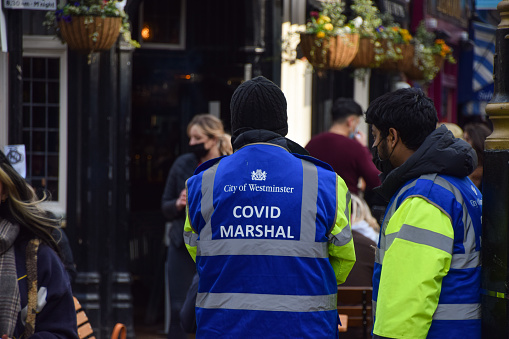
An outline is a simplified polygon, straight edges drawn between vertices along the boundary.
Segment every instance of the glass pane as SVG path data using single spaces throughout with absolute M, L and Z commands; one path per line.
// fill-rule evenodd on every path
M 57 82 L 49 82 L 48 85 L 48 103 L 58 104 L 59 102 L 59 83 Z
M 49 58 L 47 59 L 48 63 L 48 79 L 59 79 L 60 75 L 60 66 L 59 59 L 57 58 Z
M 32 143 L 33 141 L 32 147 L 32 151 L 37 152 L 41 152 L 45 151 L 45 132 L 35 131 L 33 132 L 33 136 Z
M 58 177 L 58 172 L 59 174 L 58 168 L 59 170 L 58 161 L 59 160 L 58 156 L 48 156 L 48 169 L 47 176 L 52 177 Z
M 33 155 L 32 158 L 33 163 L 32 164 L 31 169 L 32 167 L 32 176 L 45 176 L 45 160 L 43 155 Z
M 33 86 L 33 93 L 32 102 L 35 103 L 45 103 L 46 101 L 46 83 L 43 81 L 34 81 L 32 82 Z
M 37 128 L 45 128 L 46 126 L 46 111 L 45 107 L 40 107 L 34 106 L 32 109 L 33 112 L 32 117 L 33 118 L 32 123 L 33 123 L 32 127 Z
M 51 197 L 50 197 L 52 201 L 56 201 L 59 199 L 58 194 L 58 181 L 56 180 L 47 180 L 47 189 L 51 195 Z
M 26 177 L 28 181 L 32 176 L 32 172 L 31 168 L 32 161 L 31 157 L 27 152 L 26 159 Z M 27 147 L 26 143 L 25 146 Z
M 46 77 L 46 69 L 45 58 L 33 58 L 32 66 L 33 68 L 33 74 L 32 78 L 45 79 Z
M 50 152 L 58 152 L 59 150 L 59 133 L 57 132 L 48 132 L 48 147 L 47 151 Z
M 31 101 L 31 83 L 28 81 L 24 81 L 23 84 L 23 103 L 30 103 Z
M 23 106 L 23 128 L 28 128 L 30 125 L 30 107 L 28 106 Z
M 181 5 L 181 0 L 152 0 L 150 1 L 145 1 L 144 4 L 142 32 L 143 41 L 157 43 L 162 43 L 179 44 L 180 40 L 181 16 L 180 17 Z
M 59 108 L 57 107 L 49 107 L 48 110 L 48 127 L 51 128 L 58 128 L 59 126 Z
M 24 131 L 22 136 L 23 140 L 22 141 L 25 146 L 25 150 L 27 154 L 30 150 L 30 146 L 31 140 L 30 138 L 31 134 L 29 131 Z
M 31 69 L 30 64 L 31 58 L 23 58 L 23 74 L 24 78 L 30 78 L 31 76 Z

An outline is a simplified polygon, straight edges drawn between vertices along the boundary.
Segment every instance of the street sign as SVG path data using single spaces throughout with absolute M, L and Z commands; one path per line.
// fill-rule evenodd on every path
M 57 6 L 57 0 L 4 0 L 4 9 L 15 9 L 36 10 L 56 10 Z

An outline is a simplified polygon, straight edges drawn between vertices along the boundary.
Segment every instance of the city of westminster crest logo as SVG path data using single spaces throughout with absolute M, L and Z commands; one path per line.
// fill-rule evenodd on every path
M 262 169 L 257 169 L 256 171 L 252 171 L 251 174 L 252 181 L 253 180 L 260 181 L 264 180 L 262 181 L 266 180 L 267 173 L 266 172 L 261 170 Z

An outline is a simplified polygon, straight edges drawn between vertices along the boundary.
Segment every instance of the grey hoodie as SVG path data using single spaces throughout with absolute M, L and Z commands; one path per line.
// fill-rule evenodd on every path
M 389 201 L 393 195 L 403 184 L 412 179 L 420 177 L 421 175 L 434 173 L 460 177 L 468 176 L 477 166 L 477 156 L 475 150 L 467 142 L 460 139 L 454 138 L 453 134 L 444 126 L 440 126 L 428 136 L 420 147 L 400 166 L 387 173 L 385 177 L 382 181 L 382 185 L 374 189 L 378 193 L 386 200 Z

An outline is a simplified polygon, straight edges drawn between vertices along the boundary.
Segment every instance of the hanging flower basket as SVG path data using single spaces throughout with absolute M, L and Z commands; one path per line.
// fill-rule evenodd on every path
M 426 73 L 422 70 L 422 66 L 419 62 L 419 65 L 415 65 L 414 55 L 412 53 L 412 57 L 410 59 L 412 62 L 407 65 L 405 69 L 401 69 L 405 74 L 409 80 L 433 80 L 431 79 L 426 79 Z M 442 67 L 444 63 L 444 58 L 440 55 L 435 55 L 433 56 L 435 67 L 437 71 L 433 73 L 433 78 L 436 74 Z
M 71 49 L 88 53 L 92 52 L 109 50 L 116 41 L 120 32 L 122 18 L 118 17 L 83 16 L 75 16 L 68 22 L 62 19 L 58 23 L 62 38 L 68 45 Z
M 349 66 L 357 53 L 359 45 L 359 34 L 347 34 L 322 38 L 318 38 L 313 34 L 301 33 L 301 48 L 304 55 L 307 59 L 315 68 L 322 69 L 341 69 Z
M 380 64 L 380 69 L 390 71 L 403 71 L 407 69 L 411 68 L 413 62 L 414 52 L 414 45 L 410 44 L 395 44 L 394 47 L 395 50 L 401 51 L 401 58 L 396 60 L 387 60 Z
M 359 42 L 359 46 L 358 51 L 354 58 L 350 64 L 351 67 L 356 68 L 370 68 L 374 66 L 375 62 L 375 44 L 374 46 L 375 41 L 370 38 L 361 38 Z

